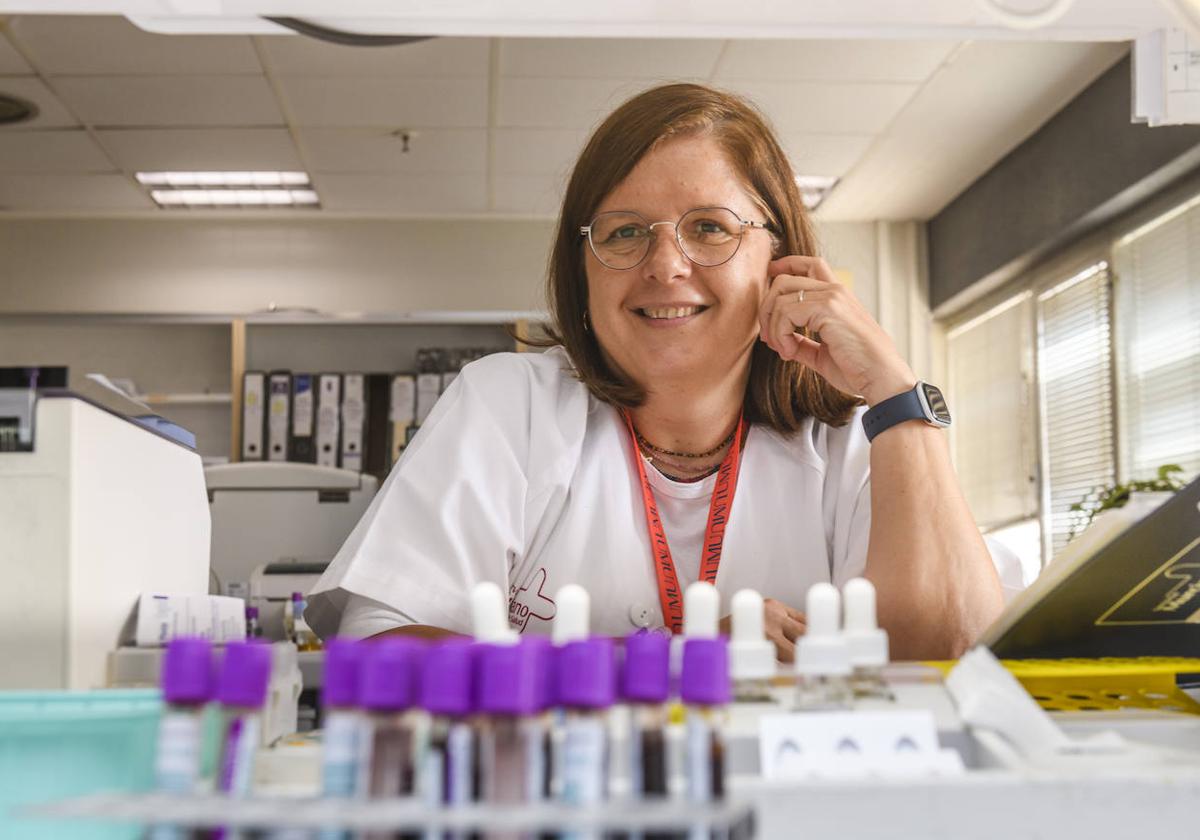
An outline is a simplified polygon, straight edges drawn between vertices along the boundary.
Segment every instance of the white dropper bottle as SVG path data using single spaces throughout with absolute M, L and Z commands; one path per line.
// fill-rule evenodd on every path
M 482 581 L 473 587 L 470 594 L 470 604 L 474 639 L 479 642 L 497 644 L 517 644 L 520 635 L 510 627 L 507 618 L 507 607 L 503 593 L 498 585 L 490 581 Z
M 884 679 L 883 670 L 889 660 L 888 634 L 877 625 L 876 588 L 869 580 L 860 577 L 849 580 L 843 588 L 844 612 L 844 632 L 848 644 L 852 669 L 850 684 L 855 697 L 893 699 Z
M 849 684 L 851 672 L 849 646 L 841 630 L 841 594 L 832 584 L 823 582 L 812 586 L 807 593 L 806 604 L 807 625 L 805 634 L 797 639 L 795 651 L 795 670 L 797 677 L 796 710 L 824 710 L 849 708 L 852 697 Z
M 552 625 L 551 637 L 554 646 L 561 646 L 569 642 L 584 640 L 589 637 L 590 611 L 590 596 L 582 586 L 575 584 L 566 584 L 555 593 L 556 609 Z
M 774 645 L 765 638 L 764 600 L 756 590 L 744 589 L 735 593 L 731 601 L 732 638 L 729 648 L 731 676 L 735 702 L 767 702 L 772 700 L 770 682 L 776 671 L 776 657 Z

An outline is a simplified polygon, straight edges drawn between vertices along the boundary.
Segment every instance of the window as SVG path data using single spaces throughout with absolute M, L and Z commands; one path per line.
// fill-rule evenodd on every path
M 1114 444 L 1110 281 L 1106 263 L 1102 262 L 1037 295 L 1038 340 L 1038 376 L 1040 399 L 1043 488 L 1042 517 L 1046 559 L 1054 557 L 1066 544 L 1073 530 L 1081 529 L 1085 521 L 1081 513 L 1071 513 L 1070 506 L 1080 501 L 1094 488 L 1114 483 L 1116 473 Z
M 1113 256 L 1116 288 L 1116 324 L 1121 476 L 1126 479 L 1151 477 L 1162 463 L 1180 463 L 1189 479 L 1200 473 L 1200 199 L 1195 199 L 1117 241 Z
M 1039 508 L 1036 478 L 1036 440 L 1032 420 L 1032 339 L 1031 296 L 1027 292 L 948 332 L 949 392 L 954 421 L 951 427 L 951 441 L 956 468 L 965 495 L 978 524 L 985 529 L 997 528 L 1037 516 Z

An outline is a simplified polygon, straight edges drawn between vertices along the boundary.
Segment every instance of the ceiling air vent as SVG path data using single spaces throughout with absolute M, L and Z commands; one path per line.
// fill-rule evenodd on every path
M 9 125 L 24 122 L 32 119 L 38 115 L 38 109 L 35 104 L 4 93 L 0 93 L 0 125 Z

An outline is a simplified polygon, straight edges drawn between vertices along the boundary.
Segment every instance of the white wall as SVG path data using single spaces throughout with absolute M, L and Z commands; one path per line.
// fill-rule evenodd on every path
M 173 217 L 161 219 L 0 219 L 0 312 L 13 313 L 195 313 L 245 313 L 267 308 L 271 303 L 332 311 L 521 310 L 541 308 L 546 259 L 554 225 L 552 221 L 326 219 L 228 219 Z M 852 274 L 854 287 L 867 309 L 879 318 L 879 239 L 876 222 L 817 224 L 823 252 L 833 265 Z M 889 275 L 893 284 L 911 280 L 894 269 Z
M 546 251 L 553 228 L 549 221 L 397 221 L 373 219 L 82 219 L 0 220 L 0 312 L 249 313 L 270 307 L 311 307 L 323 311 L 524 310 L 541 308 Z

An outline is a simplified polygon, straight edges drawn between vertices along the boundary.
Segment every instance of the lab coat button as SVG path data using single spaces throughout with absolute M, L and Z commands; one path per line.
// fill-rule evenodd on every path
M 650 627 L 653 615 L 651 610 L 643 604 L 636 603 L 630 606 L 629 616 L 632 623 L 635 627 L 644 629 Z

